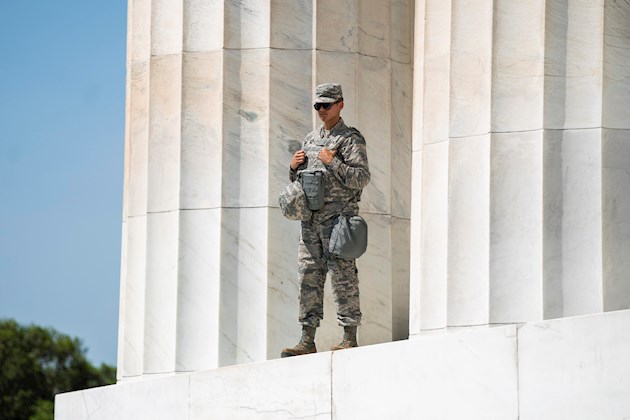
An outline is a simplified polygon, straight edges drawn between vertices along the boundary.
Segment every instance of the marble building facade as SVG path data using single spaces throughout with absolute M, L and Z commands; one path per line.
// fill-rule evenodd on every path
M 288 162 L 304 135 L 318 123 L 311 106 L 313 85 L 331 80 L 343 84 L 346 100 L 343 118 L 366 135 L 372 178 L 360 205 L 370 227 L 369 250 L 358 262 L 364 323 L 359 332 L 360 344 L 381 343 L 456 329 L 537 321 L 630 308 L 630 26 L 630 3 L 619 0 L 239 0 L 129 0 L 127 118 L 118 374 L 120 382 L 272 359 L 297 339 L 297 223 L 283 219 L 277 207 L 277 194 L 288 181 Z M 318 334 L 318 346 L 327 347 L 340 339 L 329 288 L 325 321 Z

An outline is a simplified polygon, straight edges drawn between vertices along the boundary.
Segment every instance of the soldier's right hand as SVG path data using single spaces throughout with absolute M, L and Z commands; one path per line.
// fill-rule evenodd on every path
M 293 171 L 297 170 L 298 167 L 305 162 L 305 154 L 304 150 L 299 150 L 295 152 L 291 161 L 290 166 Z

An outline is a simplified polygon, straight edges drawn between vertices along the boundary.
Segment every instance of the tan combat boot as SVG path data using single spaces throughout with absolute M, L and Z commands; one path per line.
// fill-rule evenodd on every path
M 349 348 L 358 347 L 356 336 L 357 330 L 357 326 L 344 326 L 344 333 L 342 342 L 338 345 L 331 348 L 332 351 L 339 350 L 347 349 Z
M 291 348 L 284 348 L 281 353 L 282 358 L 307 354 L 316 353 L 317 351 L 314 341 L 316 329 L 315 327 L 303 326 L 302 329 L 302 335 L 300 340 L 297 345 Z

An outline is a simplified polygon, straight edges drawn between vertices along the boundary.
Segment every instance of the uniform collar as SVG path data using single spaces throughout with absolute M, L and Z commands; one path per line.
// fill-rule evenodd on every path
M 329 132 L 329 136 L 335 135 L 338 132 L 345 126 L 345 124 L 342 118 L 340 117 L 339 121 L 331 128 Z M 323 125 L 322 125 L 319 130 L 321 138 L 325 137 L 326 131 Z

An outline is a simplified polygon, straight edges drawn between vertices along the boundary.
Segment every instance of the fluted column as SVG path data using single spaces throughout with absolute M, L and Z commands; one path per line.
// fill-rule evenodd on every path
M 554 1 L 546 3 L 545 84 L 544 204 L 544 258 L 545 316 L 551 318 L 603 311 L 602 246 L 602 158 L 602 132 L 603 24 L 604 2 L 581 1 L 567 2 Z
M 630 108 L 630 84 L 628 80 L 630 65 L 630 6 L 625 2 L 606 0 L 604 4 L 603 65 L 603 118 L 602 165 L 602 209 L 604 222 L 602 231 L 603 251 L 603 281 L 606 286 L 603 291 L 604 307 L 606 311 L 625 309 L 629 307 L 630 285 L 629 277 L 630 269 L 630 243 L 628 239 L 630 235 L 630 120 L 626 111 Z
M 529 2 L 452 0 L 448 2 L 428 0 L 416 2 L 412 212 L 410 334 L 448 328 L 529 321 L 630 308 L 626 257 L 630 244 L 628 225 L 628 172 L 630 168 L 628 120 L 619 113 L 630 101 L 630 61 L 626 52 L 630 44 L 630 5 L 624 2 L 539 0 Z
M 183 1 L 183 47 L 181 97 L 180 207 L 179 211 L 177 296 L 176 371 L 192 371 L 205 367 L 216 366 L 219 359 L 217 343 L 220 335 L 220 321 L 217 315 L 220 299 L 221 284 L 219 275 L 221 259 L 214 247 L 221 242 L 221 207 L 223 154 L 221 150 L 224 143 L 222 132 L 224 124 L 222 105 L 223 94 L 224 60 L 223 51 L 224 11 L 221 5 L 211 1 L 187 1 Z
M 314 3 L 316 19 L 314 35 L 313 75 L 315 84 L 331 80 L 338 81 L 344 87 L 345 105 L 342 115 L 348 125 L 356 127 L 365 135 L 372 179 L 364 191 L 360 205 L 362 214 L 369 223 L 369 249 L 358 261 L 363 319 L 359 334 L 360 343 L 367 344 L 406 338 L 408 334 L 409 224 L 410 220 L 411 118 L 413 1 L 339 0 L 321 0 Z M 325 347 L 339 340 L 339 332 L 335 326 L 334 309 L 331 290 L 327 285 L 325 312 L 330 314 L 323 325 L 335 331 L 331 337 L 322 341 Z
M 490 323 L 506 323 L 542 319 L 543 255 L 543 138 L 545 30 L 545 0 L 526 2 L 514 2 L 507 0 L 501 0 L 496 2 L 493 22 L 492 115 L 491 178 L 490 215 L 490 270 L 489 274 L 490 296 Z
M 449 125 L 448 197 L 447 268 L 447 325 L 475 325 L 488 323 L 489 303 L 489 230 L 490 158 L 491 139 L 490 135 L 491 99 L 492 34 L 493 4 L 485 0 L 466 1 L 452 1 Z
M 373 181 L 362 197 L 361 210 L 371 226 L 368 253 L 359 260 L 363 322 L 359 338 L 364 345 L 407 337 L 410 197 L 410 167 L 413 0 L 391 2 L 347 0 L 340 9 L 338 1 L 129 0 L 128 96 L 119 349 L 119 379 L 192 371 L 279 357 L 280 348 L 293 344 L 299 336 L 298 313 L 297 252 L 299 224 L 283 219 L 277 207 L 277 195 L 288 181 L 288 162 L 306 133 L 319 124 L 311 107 L 313 85 L 326 81 L 342 82 L 346 96 L 345 121 L 361 130 L 367 140 Z M 316 340 L 323 349 L 339 341 L 342 330 L 336 325 L 331 293 L 328 289 L 325 320 Z
M 447 321 L 447 276 L 448 218 L 449 101 L 451 33 L 451 1 L 435 0 L 416 1 L 416 6 L 421 12 L 416 15 L 416 46 L 420 33 L 424 33 L 424 46 L 415 48 L 414 113 L 422 112 L 414 117 L 414 167 L 413 192 L 418 196 L 415 201 L 420 207 L 414 209 L 414 234 L 420 234 L 411 251 L 411 268 L 413 275 L 411 279 L 410 318 L 410 334 L 422 329 L 443 328 Z M 418 258 L 422 258 L 422 264 L 418 264 Z
M 150 48 L 151 4 L 149 0 L 128 2 L 127 82 L 126 120 L 125 165 L 123 211 L 123 229 L 122 242 L 119 334 L 117 378 L 138 377 L 143 374 L 146 265 L 147 193 L 148 171 L 149 113 L 149 77 L 151 52 Z

